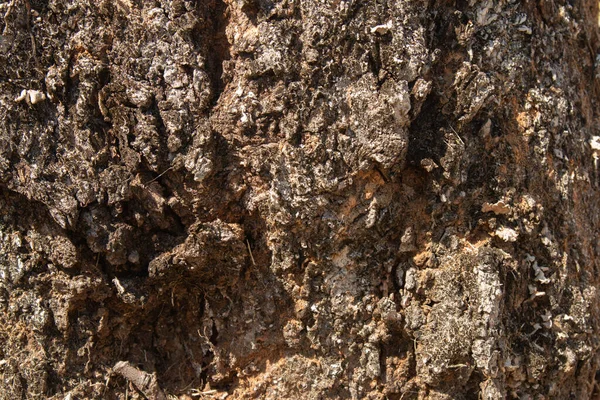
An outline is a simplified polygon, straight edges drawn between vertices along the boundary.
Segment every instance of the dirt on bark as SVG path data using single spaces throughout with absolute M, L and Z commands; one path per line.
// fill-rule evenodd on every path
M 590 399 L 600 396 L 600 293 L 600 228 L 599 13 L 597 1 L 431 0 L 8 0 L 0 4 L 0 399 L 70 399 Z

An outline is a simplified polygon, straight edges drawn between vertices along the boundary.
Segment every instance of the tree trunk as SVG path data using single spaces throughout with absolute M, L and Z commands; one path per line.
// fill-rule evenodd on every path
M 600 397 L 599 231 L 600 227 L 599 23 L 597 0 L 403 0 L 12 0 L 0 2 L 0 334 L 0 399 L 106 399 L 587 399 Z

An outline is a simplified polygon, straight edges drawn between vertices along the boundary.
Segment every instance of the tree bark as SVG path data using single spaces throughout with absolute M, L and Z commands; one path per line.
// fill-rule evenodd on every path
M 12 0 L 0 4 L 0 398 L 79 399 L 171 398 L 260 399 L 590 399 L 600 396 L 599 228 L 600 136 L 598 113 L 600 70 L 598 1 L 586 0 L 428 0 L 147 0 Z

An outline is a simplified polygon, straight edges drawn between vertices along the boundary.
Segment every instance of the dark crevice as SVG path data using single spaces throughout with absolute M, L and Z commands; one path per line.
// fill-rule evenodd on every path
M 158 140 L 160 141 L 158 161 L 158 166 L 161 171 L 164 171 L 170 164 L 167 160 L 167 141 L 168 135 L 166 126 L 161 114 L 161 112 L 155 97 L 149 110 L 152 115 L 156 118 L 156 124 L 155 124 L 158 134 Z M 147 171 L 152 171 L 149 167 Z
M 419 166 L 422 159 L 429 158 L 439 164 L 440 159 L 445 155 L 448 146 L 444 140 L 444 134 L 439 130 L 443 127 L 447 126 L 447 119 L 441 114 L 439 100 L 432 92 L 423 105 L 420 113 L 410 126 L 409 133 L 409 141 L 407 155 L 407 163 L 411 166 Z
M 485 379 L 478 370 L 474 370 L 471 374 L 465 388 L 465 400 L 477 400 L 480 398 L 481 390 L 481 384 Z
M 369 66 L 371 71 L 377 80 L 379 79 L 380 69 L 381 71 L 380 48 L 379 43 L 377 40 L 374 45 L 373 51 L 369 53 L 368 60 Z M 378 81 L 379 85 L 382 83 Z
M 228 24 L 227 5 L 223 0 L 217 0 L 209 12 L 208 18 L 213 22 L 207 31 L 201 33 L 199 40 L 206 42 L 208 46 L 208 50 L 206 63 L 207 73 L 210 77 L 212 94 L 210 105 L 212 108 L 217 104 L 221 94 L 224 90 L 227 83 L 224 77 L 224 62 L 231 58 L 230 47 L 226 34 L 226 28 Z

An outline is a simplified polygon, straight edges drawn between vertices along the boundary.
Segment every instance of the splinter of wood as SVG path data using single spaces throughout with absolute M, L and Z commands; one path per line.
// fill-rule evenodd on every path
M 115 364 L 112 371 L 122 376 L 130 382 L 150 400 L 168 400 L 158 384 L 156 375 L 145 372 L 133 366 L 128 362 L 124 361 L 120 361 Z

